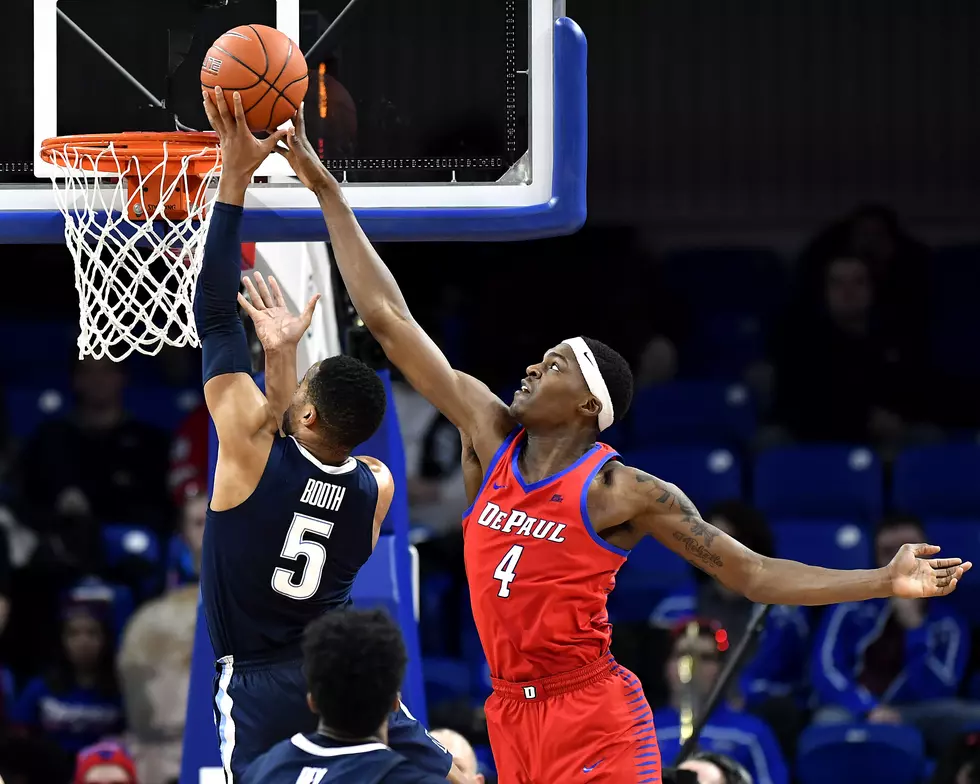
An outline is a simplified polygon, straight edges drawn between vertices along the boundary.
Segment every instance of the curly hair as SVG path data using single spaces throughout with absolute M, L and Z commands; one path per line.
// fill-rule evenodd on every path
M 385 414 L 387 401 L 384 385 L 377 373 L 366 364 L 350 356 L 338 355 L 320 362 L 308 382 L 308 396 L 316 411 L 320 422 L 331 441 L 341 448 L 351 449 L 369 439 L 381 425 Z

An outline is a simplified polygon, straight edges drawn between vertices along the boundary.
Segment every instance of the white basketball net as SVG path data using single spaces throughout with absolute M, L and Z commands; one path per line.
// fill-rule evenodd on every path
M 55 151 L 51 159 L 64 179 L 52 176 L 57 203 L 65 218 L 65 241 L 72 254 L 80 306 L 79 358 L 87 356 L 121 361 L 134 352 L 155 356 L 164 346 L 199 346 L 193 314 L 193 296 L 201 267 L 211 208 L 217 193 L 212 186 L 221 168 L 218 158 L 196 188 L 188 175 L 188 167 L 214 151 L 204 150 L 197 154 L 168 156 L 167 143 L 163 142 L 163 161 L 144 172 L 132 152 L 116 151 L 111 143 L 103 150 L 78 150 L 68 145 Z M 163 212 L 179 186 L 187 195 L 188 217 L 174 221 Z M 123 174 L 128 171 L 140 179 L 131 199 Z M 169 171 L 166 177 L 155 182 L 156 192 L 147 193 L 149 179 Z M 130 219 L 130 207 L 140 218 Z M 108 166 L 119 174 L 102 171 Z

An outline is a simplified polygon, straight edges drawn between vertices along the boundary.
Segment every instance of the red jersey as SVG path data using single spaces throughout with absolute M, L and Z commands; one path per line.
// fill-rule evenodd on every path
M 530 681 L 566 672 L 592 663 L 610 650 L 611 632 L 605 601 L 629 552 L 605 542 L 593 529 L 587 511 L 587 493 L 594 476 L 606 462 L 619 456 L 610 446 L 598 443 L 566 470 L 533 483 L 524 481 L 517 464 L 525 433 L 521 429 L 508 436 L 495 455 L 487 471 L 478 496 L 463 520 L 465 562 L 473 614 L 492 677 L 513 682 Z

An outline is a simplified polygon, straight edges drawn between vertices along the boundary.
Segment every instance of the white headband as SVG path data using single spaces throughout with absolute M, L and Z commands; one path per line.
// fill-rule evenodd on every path
M 590 391 L 601 403 L 601 409 L 598 415 L 598 426 L 600 432 L 612 425 L 614 420 L 614 411 L 607 387 L 591 350 L 582 337 L 575 337 L 562 342 L 571 347 Z

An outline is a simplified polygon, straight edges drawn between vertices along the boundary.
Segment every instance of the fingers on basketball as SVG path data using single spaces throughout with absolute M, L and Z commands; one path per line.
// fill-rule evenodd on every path
M 224 96 L 224 92 L 220 86 L 215 86 L 215 103 L 223 126 L 227 128 L 232 121 L 231 113 L 227 105 L 227 101 Z

